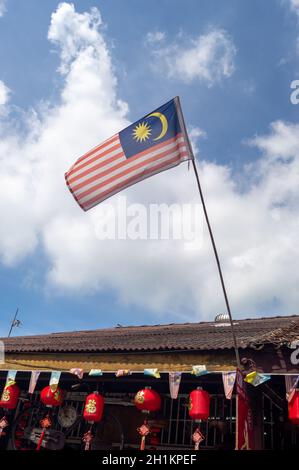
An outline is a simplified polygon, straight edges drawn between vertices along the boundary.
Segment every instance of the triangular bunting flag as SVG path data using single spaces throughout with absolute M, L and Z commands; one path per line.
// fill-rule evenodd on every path
M 61 371 L 53 371 L 51 374 L 50 380 L 49 383 L 51 389 L 54 393 L 57 390 L 61 374 Z
M 271 376 L 266 374 L 262 374 L 255 371 L 254 372 L 248 373 L 245 378 L 244 381 L 256 387 L 257 386 L 269 380 L 270 380 Z
M 40 371 L 32 371 L 31 374 L 29 386 L 28 391 L 28 393 L 33 394 L 40 374 Z
M 83 377 L 84 372 L 82 368 L 72 368 L 71 370 L 70 368 L 70 373 L 72 373 L 72 374 L 77 376 L 80 379 L 84 378 Z
M 177 399 L 180 385 L 181 379 L 181 372 L 169 372 L 169 379 L 170 395 L 172 399 Z
M 232 371 L 234 372 L 222 372 L 222 377 L 225 394 L 226 398 L 230 400 L 232 397 L 232 395 L 236 378 L 236 371 Z
M 130 370 L 120 369 L 116 371 L 115 376 L 117 377 L 121 377 L 129 375 L 133 374 L 132 373 Z
M 89 376 L 102 376 L 103 374 L 102 370 L 100 369 L 91 369 L 89 373 Z
M 151 377 L 160 378 L 160 374 L 157 368 L 154 368 L 150 369 L 144 369 L 144 375 L 151 376 Z
M 208 372 L 205 365 L 196 365 L 191 367 L 193 368 L 192 369 L 191 374 L 195 375 L 197 377 L 204 375 L 209 374 L 209 370 Z

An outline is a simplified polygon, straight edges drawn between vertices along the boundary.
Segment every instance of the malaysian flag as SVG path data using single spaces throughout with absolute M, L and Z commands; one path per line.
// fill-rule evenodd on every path
M 176 166 L 182 162 L 193 158 L 186 131 L 178 96 L 120 132 L 94 148 L 78 159 L 65 175 L 66 182 L 75 199 L 83 210 L 87 211 L 96 205 L 127 187 L 160 172 Z

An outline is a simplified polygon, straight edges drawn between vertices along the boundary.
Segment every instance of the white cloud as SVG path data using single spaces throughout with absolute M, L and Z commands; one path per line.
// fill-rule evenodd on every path
M 271 124 L 271 138 L 268 136 L 263 136 L 252 139 L 250 143 L 257 146 L 265 152 L 268 158 L 275 159 L 280 158 L 287 159 L 292 158 L 296 158 L 298 150 L 298 134 L 299 126 L 298 124 L 286 123 L 282 121 L 277 121 Z
M 8 132 L 8 116 L 0 122 L 5 124 L 0 141 L 0 204 L 1 222 L 0 255 L 2 263 L 14 265 L 37 249 L 42 250 L 48 260 L 47 284 L 57 289 L 81 295 L 91 290 L 108 289 L 114 291 L 121 302 L 141 306 L 156 312 L 162 319 L 164 311 L 172 311 L 182 318 L 192 320 L 213 316 L 225 309 L 210 243 L 206 230 L 203 245 L 199 251 L 186 250 L 184 243 L 177 241 L 101 241 L 96 238 L 95 231 L 99 215 L 99 207 L 85 214 L 77 206 L 65 186 L 63 174 L 80 154 L 127 125 L 127 105 L 117 99 L 117 83 L 108 49 L 101 32 L 100 17 L 96 10 L 82 14 L 77 13 L 72 5 L 62 3 L 52 16 L 48 39 L 59 46 L 64 83 L 59 104 L 28 113 L 26 125 L 31 130 L 26 137 L 19 135 L 13 125 Z M 261 156 L 258 161 L 246 167 L 240 177 L 233 177 L 230 168 L 202 161 L 199 166 L 201 180 L 222 263 L 233 313 L 239 315 L 274 313 L 284 314 L 296 312 L 298 304 L 298 214 L 299 192 L 298 182 L 299 166 L 299 126 L 278 121 L 272 124 L 269 134 L 257 137 L 250 142 Z M 187 164 L 160 174 L 126 190 L 127 202 L 152 203 L 199 202 L 193 172 L 187 170 Z M 202 129 L 193 128 L 190 137 L 195 141 L 204 136 Z M 248 190 L 238 191 L 240 181 L 246 181 Z M 119 200 L 116 196 L 109 200 L 113 205 Z
M 199 140 L 201 139 L 205 139 L 207 136 L 206 132 L 202 129 L 196 126 L 191 126 L 189 127 L 188 128 L 188 135 L 191 142 L 192 147 L 194 155 L 195 155 L 199 156 L 200 150 L 198 144 Z
M 152 44 L 161 42 L 162 41 L 166 38 L 166 36 L 165 32 L 159 31 L 151 31 L 153 32 L 148 32 L 146 36 L 146 42 L 152 45 Z
M 297 15 L 297 20 L 299 20 L 299 0 L 285 0 L 289 6 L 289 7 L 291 11 L 292 12 Z M 296 44 L 296 48 L 298 56 L 299 54 L 299 37 L 297 37 Z M 280 62 L 283 64 L 287 59 L 283 58 Z
M 292 11 L 296 13 L 298 16 L 299 14 L 299 0 L 289 0 L 290 6 Z
M 12 264 L 33 251 L 39 240 L 42 244 L 48 229 L 55 219 L 60 217 L 67 223 L 74 217 L 88 224 L 89 217 L 84 218 L 74 205 L 64 184 L 64 172 L 82 152 L 99 141 L 106 138 L 128 123 L 125 118 L 127 106 L 116 98 L 116 80 L 112 71 L 111 60 L 105 43 L 97 28 L 98 18 L 94 10 L 90 13 L 80 14 L 75 12 L 73 4 L 61 3 L 52 17 L 49 32 L 50 40 L 60 45 L 62 67 L 66 73 L 64 86 L 61 93 L 61 102 L 57 105 L 44 107 L 38 112 L 29 112 L 26 118 L 26 124 L 30 131 L 25 139 L 16 133 L 14 122 L 10 129 L 7 120 L 0 122 L 0 132 L 5 132 L 0 141 L 0 199 L 1 223 L 0 256 L 5 263 Z M 63 18 L 68 27 L 63 28 Z M 65 51 L 70 46 L 69 56 Z
M 151 50 L 153 56 L 155 68 L 161 72 L 166 73 L 169 78 L 174 78 L 189 83 L 195 80 L 199 80 L 206 83 L 210 86 L 224 78 L 230 77 L 233 73 L 235 69 L 234 61 L 236 53 L 236 48 L 231 37 L 225 30 L 214 29 L 209 32 L 194 39 L 189 40 L 187 44 L 182 45 L 182 36 L 179 41 L 168 45 L 164 45 Z
M 100 54 L 104 59 L 103 54 L 105 48 L 105 44 L 101 36 L 98 32 L 102 22 L 99 10 L 93 7 L 89 13 L 78 14 L 75 10 L 74 7 L 66 3 L 62 3 L 59 7 L 52 15 L 52 19 L 48 34 L 48 39 L 53 43 L 60 47 L 61 66 L 60 71 L 65 74 L 69 71 L 69 67 L 84 51 L 96 60 L 100 58 Z
M 259 137 L 250 142 L 263 152 L 263 157 L 257 162 L 245 168 L 242 177 L 247 179 L 248 192 L 238 192 L 238 180 L 234 181 L 230 168 L 206 162 L 200 163 L 200 175 L 221 259 L 233 310 L 236 315 L 249 315 L 271 313 L 284 314 L 297 312 L 299 274 L 297 268 L 299 251 L 297 240 L 299 225 L 298 209 L 299 197 L 298 179 L 299 167 L 299 126 L 278 122 L 272 125 L 269 135 Z M 185 250 L 182 242 L 127 242 L 95 241 L 92 225 L 74 219 L 68 224 L 56 218 L 46 234 L 46 243 L 54 266 L 50 274 L 51 281 L 67 288 L 88 289 L 112 288 L 117 292 L 121 302 L 143 306 L 157 312 L 172 311 L 184 319 L 209 317 L 224 310 L 224 305 L 210 242 L 206 231 L 202 248 L 197 252 Z M 171 172 L 162 174 L 126 191 L 130 201 L 152 202 L 152 193 L 158 202 L 199 202 L 192 171 L 187 172 L 185 165 Z M 96 224 L 97 216 L 96 209 L 91 215 Z
M 6 11 L 6 0 L 0 0 L 0 17 L 2 17 Z
M 0 107 L 4 105 L 8 102 L 9 96 L 9 92 L 10 92 L 9 88 L 5 85 L 3 81 L 0 80 Z

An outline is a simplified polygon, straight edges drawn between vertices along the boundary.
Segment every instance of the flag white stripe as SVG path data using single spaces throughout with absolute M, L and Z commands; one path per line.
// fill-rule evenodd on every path
M 108 140 L 107 141 L 107 142 L 95 147 L 84 155 L 78 159 L 74 166 L 83 164 L 93 158 L 108 150 L 116 145 L 120 145 L 120 142 L 118 137 L 117 140 L 115 134 L 113 137 Z M 84 156 L 87 155 L 89 156 Z
M 88 205 L 88 203 L 82 204 L 83 209 L 86 211 L 121 191 L 145 179 L 163 171 L 170 169 L 178 165 L 184 161 L 190 160 L 188 156 L 179 159 L 175 162 L 171 162 L 170 164 L 163 166 L 163 168 L 154 169 L 153 171 L 144 175 L 137 175 L 133 182 L 131 181 L 126 183 L 124 182 L 121 188 L 113 189 L 103 196 L 99 195 L 99 197 Z M 81 201 L 80 202 L 81 205 Z
M 182 149 L 180 150 L 176 150 L 173 152 L 163 156 L 164 157 L 159 158 L 152 162 L 144 161 L 142 166 L 135 168 L 133 167 L 131 171 L 127 172 L 128 168 L 126 166 L 121 169 L 126 172 L 126 174 L 117 176 L 119 172 L 114 175 L 113 181 L 111 181 L 100 188 L 96 188 L 97 185 L 102 183 L 98 179 L 93 184 L 90 189 L 95 185 L 95 189 L 88 194 L 80 197 L 81 191 L 80 194 L 74 193 L 78 199 L 84 203 L 87 200 L 101 193 L 106 191 L 110 188 L 128 179 L 135 175 L 137 175 L 152 167 L 168 161 L 168 160 L 180 155 L 181 152 L 186 150 Z M 105 177 L 102 182 L 103 184 L 108 179 Z M 84 191 L 89 190 L 84 185 Z M 110 180 L 112 175 L 110 173 L 108 180 Z M 138 164 L 138 162 L 135 163 Z
M 93 186 L 103 182 L 108 179 L 120 173 L 129 168 L 134 166 L 139 163 L 146 162 L 149 158 L 157 156 L 162 153 L 176 147 L 178 143 L 183 143 L 183 138 L 181 138 L 176 141 L 172 143 L 162 147 L 157 150 L 150 152 L 145 155 L 135 159 L 130 162 L 130 159 L 123 158 L 108 164 L 95 171 L 90 173 L 79 179 L 73 185 L 73 190 L 75 195 L 78 196 L 83 192 L 87 190 Z M 77 185 L 94 176 L 99 175 L 108 169 L 111 169 L 108 174 L 102 177 L 99 176 L 96 180 L 81 187 L 77 189 L 76 188 Z M 126 164 L 120 167 L 115 170 L 112 169 L 122 161 L 126 162 Z M 182 146 L 181 151 L 186 150 L 186 146 Z
M 116 149 L 103 156 L 102 157 L 99 153 L 97 160 L 81 168 L 76 169 L 69 177 L 69 181 L 70 183 L 82 173 L 88 171 L 88 170 L 92 171 L 92 168 L 100 163 L 102 163 L 115 156 L 119 154 L 119 155 L 122 159 L 126 157 L 125 156 L 123 152 L 122 147 L 120 147 Z M 106 165 L 110 165 L 114 163 L 113 161 L 112 163 Z M 77 184 L 77 181 L 80 182 L 79 178 L 76 182 Z M 103 171 L 103 169 L 102 169 L 98 171 Z M 106 167 L 109 168 L 109 166 Z
M 72 185 L 75 191 L 77 186 L 87 180 L 97 175 L 100 175 L 107 170 L 110 169 L 113 171 L 113 168 L 117 165 L 122 162 L 126 162 L 127 160 L 123 151 L 119 151 L 119 158 L 116 159 L 111 162 L 110 162 L 103 166 L 94 170 L 91 169 L 88 173 L 72 182 L 71 178 L 69 181 Z M 97 161 L 96 164 L 102 163 L 102 161 Z M 78 178 L 79 174 L 77 174 Z
M 105 191 L 110 188 L 111 188 L 117 184 L 124 182 L 129 178 L 136 175 L 141 174 L 147 169 L 167 161 L 177 156 L 179 157 L 181 152 L 187 150 L 185 148 L 168 154 L 168 155 L 147 164 L 146 165 L 146 160 L 142 167 L 132 171 L 127 174 L 126 175 L 116 179 L 112 182 L 104 186 L 81 198 L 79 196 L 78 199 L 82 205 L 89 200 Z M 77 198 L 77 193 L 75 193 L 75 194 Z

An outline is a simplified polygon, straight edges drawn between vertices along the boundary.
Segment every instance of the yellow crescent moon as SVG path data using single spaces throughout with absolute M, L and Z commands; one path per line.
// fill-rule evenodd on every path
M 151 113 L 148 117 L 149 117 L 153 116 L 158 118 L 159 119 L 160 119 L 162 126 L 162 130 L 159 136 L 152 140 L 156 141 L 164 137 L 168 129 L 168 122 L 166 118 L 163 114 L 158 112 L 153 112 L 155 113 Z

